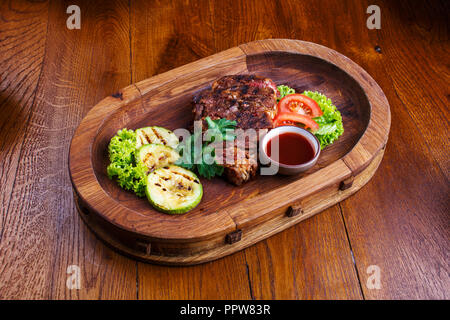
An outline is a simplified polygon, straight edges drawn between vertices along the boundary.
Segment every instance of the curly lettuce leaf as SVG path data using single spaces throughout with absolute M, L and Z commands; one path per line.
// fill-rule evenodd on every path
M 319 125 L 319 130 L 314 133 L 318 139 L 321 145 L 321 149 L 325 148 L 326 146 L 331 144 L 339 138 L 343 134 L 344 130 L 342 119 L 342 117 L 340 113 L 330 99 L 321 93 L 309 91 L 306 91 L 302 93 L 316 101 L 323 112 L 323 115 L 314 119 Z
M 278 101 L 280 100 L 287 95 L 295 93 L 295 91 L 294 89 L 289 87 L 290 86 L 283 85 L 279 85 L 281 86 L 277 86 L 278 92 L 279 90 L 280 95 L 277 99 Z
M 319 130 L 314 133 L 314 134 L 318 139 L 321 145 L 321 150 L 335 141 L 343 134 L 344 130 L 341 114 L 331 100 L 321 93 L 309 91 L 304 91 L 302 94 L 307 96 L 316 101 L 323 112 L 323 115 L 314 119 L 319 125 Z M 285 85 L 281 85 L 277 87 L 280 94 L 278 101 L 285 96 L 291 94 L 295 93 L 295 90 Z
M 108 148 L 110 163 L 107 168 L 107 174 L 110 179 L 117 176 L 117 183 L 124 189 L 135 192 L 138 196 L 143 197 L 145 196 L 146 169 L 142 164 L 136 162 L 135 154 L 136 148 L 136 135 L 133 130 L 129 130 L 125 129 L 119 130 L 115 136 L 111 140 Z

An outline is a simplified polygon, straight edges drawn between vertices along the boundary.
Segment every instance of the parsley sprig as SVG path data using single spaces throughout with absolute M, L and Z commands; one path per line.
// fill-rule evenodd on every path
M 202 132 L 196 132 L 180 144 L 177 150 L 182 157 L 175 163 L 190 170 L 196 169 L 199 174 L 205 178 L 210 179 L 216 175 L 221 176 L 224 170 L 223 166 L 218 165 L 215 159 L 215 149 L 212 143 L 217 143 L 223 141 L 233 141 L 236 137 L 234 130 L 237 124 L 236 121 L 234 121 L 223 119 L 212 120 L 210 117 L 206 117 L 205 119 L 209 129 L 205 132 L 204 141 L 202 142 Z

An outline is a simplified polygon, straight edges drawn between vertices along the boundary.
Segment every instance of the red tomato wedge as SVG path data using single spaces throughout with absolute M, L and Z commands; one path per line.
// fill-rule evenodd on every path
M 280 100 L 278 104 L 278 112 L 281 113 L 286 112 L 297 113 L 303 115 L 307 115 L 313 118 L 321 116 L 323 113 L 319 106 L 317 102 L 310 98 L 302 94 L 289 94 Z
M 319 125 L 309 116 L 308 115 L 304 115 L 293 112 L 283 112 L 278 114 L 274 120 L 274 124 L 276 127 L 286 125 L 292 125 L 292 123 L 299 123 L 303 124 L 306 128 L 308 128 L 313 132 L 317 131 L 319 129 Z

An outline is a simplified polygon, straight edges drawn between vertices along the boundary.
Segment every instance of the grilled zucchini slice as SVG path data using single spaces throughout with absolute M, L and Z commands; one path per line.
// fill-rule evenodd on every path
M 147 127 L 141 128 L 136 130 L 136 148 L 139 148 L 144 145 L 149 144 L 161 144 L 170 147 L 174 149 L 179 145 L 179 141 L 176 135 L 171 131 L 165 128 L 156 126 Z
M 137 151 L 137 160 L 144 165 L 151 171 L 161 167 L 166 166 L 175 162 L 180 157 L 178 153 L 170 147 L 159 144 L 147 144 L 140 147 Z
M 203 189 L 199 179 L 193 172 L 175 165 L 170 165 L 158 169 L 150 173 L 147 178 L 146 194 L 149 201 L 157 210 L 170 214 L 179 214 L 184 213 L 196 207 L 201 200 L 203 193 Z

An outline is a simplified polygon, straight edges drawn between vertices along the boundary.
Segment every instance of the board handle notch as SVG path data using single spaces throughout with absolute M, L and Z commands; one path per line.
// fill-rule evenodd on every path
M 227 234 L 225 239 L 227 244 L 232 244 L 241 240 L 242 236 L 242 230 L 240 229 L 238 229 L 234 231 L 228 234 Z
M 136 246 L 138 250 L 145 253 L 145 254 L 150 255 L 151 253 L 151 243 L 149 242 L 145 242 L 138 240 L 136 242 Z
M 301 203 L 303 202 L 298 202 L 289 206 L 286 212 L 286 216 L 288 217 L 292 217 L 305 214 L 304 213 L 304 205 Z
M 340 182 L 339 186 L 339 190 L 343 191 L 348 189 L 352 187 L 354 179 L 354 176 L 350 176 L 350 177 Z

